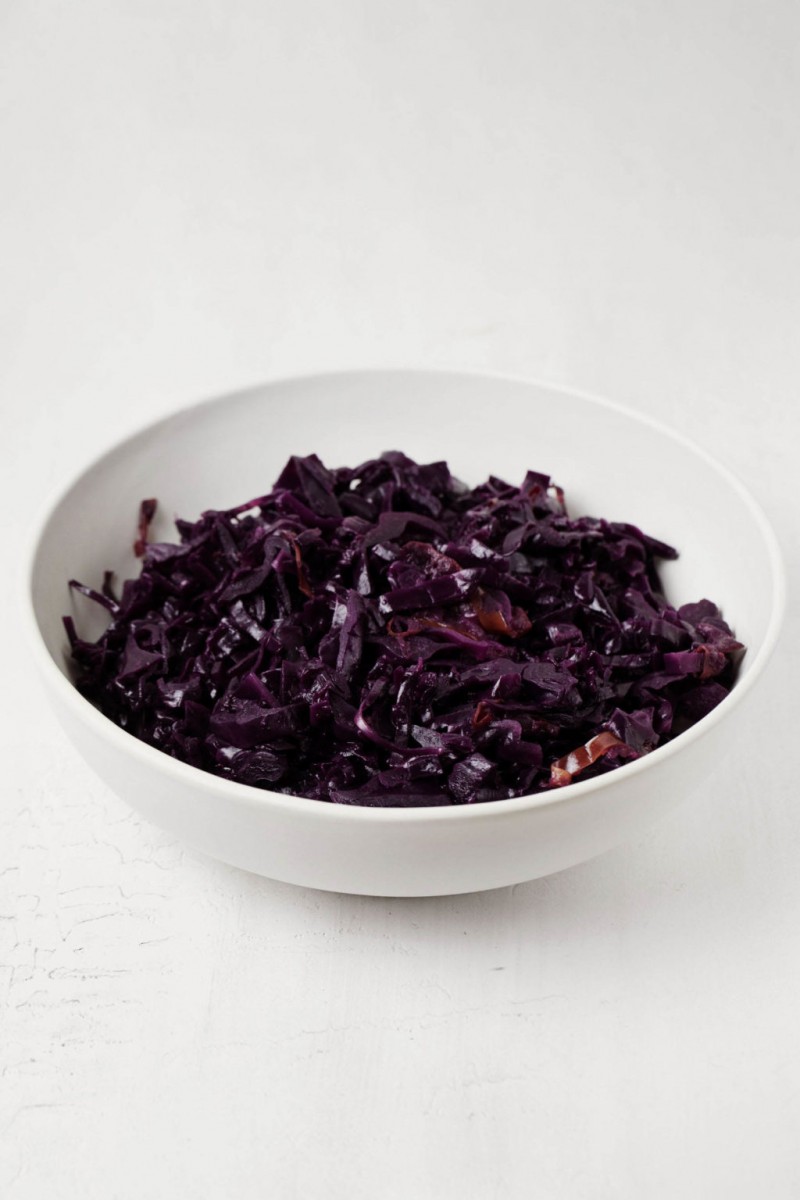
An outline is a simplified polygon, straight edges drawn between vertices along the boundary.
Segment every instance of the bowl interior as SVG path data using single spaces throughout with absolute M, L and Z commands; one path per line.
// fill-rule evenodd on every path
M 668 596 L 675 605 L 706 596 L 716 601 L 748 650 L 741 673 L 752 671 L 773 616 L 777 584 L 774 552 L 758 510 L 731 476 L 685 441 L 603 402 L 524 382 L 470 375 L 399 371 L 341 374 L 280 382 L 194 407 L 146 429 L 89 466 L 49 515 L 35 552 L 31 582 L 35 619 L 51 657 L 66 675 L 68 671 L 62 614 L 72 612 L 83 636 L 97 636 L 105 625 L 102 611 L 67 588 L 70 577 L 97 587 L 106 568 L 122 579 L 138 570 L 131 548 L 141 498 L 157 496 L 160 506 L 151 536 L 162 541 L 174 538 L 174 516 L 194 518 L 204 509 L 231 506 L 267 491 L 289 455 L 316 452 L 330 465 L 354 464 L 387 449 L 400 449 L 420 460 L 447 459 L 454 473 L 473 485 L 492 472 L 518 483 L 528 468 L 550 473 L 565 490 L 569 511 L 631 522 L 679 548 L 680 559 L 663 567 Z

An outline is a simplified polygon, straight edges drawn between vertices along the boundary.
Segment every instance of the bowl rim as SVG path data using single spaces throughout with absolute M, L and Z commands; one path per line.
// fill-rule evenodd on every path
M 343 368 L 282 376 L 185 404 L 156 419 L 138 427 L 91 458 L 38 509 L 28 540 L 22 572 L 22 619 L 29 644 L 42 677 L 77 720 L 103 741 L 140 761 L 143 768 L 159 770 L 184 785 L 218 795 L 221 800 L 242 805 L 282 810 L 299 818 L 414 823 L 507 817 L 525 811 L 578 802 L 651 769 L 702 738 L 741 703 L 767 665 L 779 638 L 786 605 L 787 587 L 785 564 L 778 539 L 762 507 L 733 471 L 686 435 L 653 417 L 591 392 L 542 379 L 508 373 L 460 368 L 394 365 L 387 367 Z M 308 797 L 270 791 L 227 779 L 175 759 L 120 728 L 84 698 L 57 665 L 46 646 L 38 624 L 33 596 L 34 573 L 43 536 L 58 508 L 77 485 L 103 463 L 146 434 L 203 409 L 288 386 L 391 376 L 432 377 L 516 384 L 561 395 L 604 408 L 667 437 L 698 457 L 736 492 L 753 517 L 766 547 L 771 571 L 772 603 L 764 638 L 745 675 L 717 707 L 682 734 L 643 757 L 624 764 L 603 775 L 544 792 L 485 803 L 410 808 L 336 804 Z

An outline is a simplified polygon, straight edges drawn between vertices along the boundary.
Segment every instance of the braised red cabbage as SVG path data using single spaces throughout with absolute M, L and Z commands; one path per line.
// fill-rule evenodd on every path
M 327 469 L 316 455 L 291 458 L 270 493 L 226 511 L 207 511 L 196 521 L 177 520 L 179 543 L 147 543 L 156 501 L 142 502 L 135 545 L 143 559 L 140 577 L 125 581 L 118 596 L 107 572 L 99 591 L 73 581 L 71 586 L 109 610 L 110 625 L 96 643 L 79 638 L 71 617 L 65 618 L 79 690 L 120 727 L 177 759 L 240 783 L 341 804 L 410 807 L 494 801 L 542 791 L 600 774 L 648 753 L 699 720 L 727 695 L 743 648 L 709 599 L 673 608 L 663 595 L 656 562 L 677 556 L 675 550 L 629 524 L 567 515 L 563 494 L 546 475 L 530 471 L 518 487 L 493 476 L 472 491 L 452 476 L 445 461 L 419 465 L 400 452 L 388 452 L 355 468 Z

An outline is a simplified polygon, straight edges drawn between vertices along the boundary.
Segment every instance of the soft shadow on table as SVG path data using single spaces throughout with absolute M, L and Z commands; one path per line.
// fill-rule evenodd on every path
M 307 926 L 332 934 L 342 931 L 393 936 L 421 944 L 432 938 L 468 936 L 490 946 L 500 930 L 512 924 L 518 929 L 528 929 L 534 941 L 538 933 L 581 942 L 622 927 L 701 922 L 707 939 L 730 935 L 732 919 L 747 920 L 746 895 L 758 882 L 748 876 L 748 831 L 729 829 L 727 845 L 698 835 L 698 824 L 714 827 L 713 815 L 683 823 L 679 812 L 655 827 L 645 838 L 611 851 L 598 858 L 552 876 L 496 890 L 452 896 L 413 898 L 388 898 L 329 893 L 275 882 L 206 860 L 220 890 L 236 892 L 252 920 L 268 923 L 278 915 L 291 923 L 293 913 Z

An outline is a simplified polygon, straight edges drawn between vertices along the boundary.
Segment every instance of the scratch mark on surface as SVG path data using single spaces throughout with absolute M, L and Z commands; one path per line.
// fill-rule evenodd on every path
M 87 924 L 115 918 L 121 916 L 128 916 L 133 914 L 117 911 L 101 914 L 91 917 L 83 918 L 74 922 L 70 932 L 79 926 Z

